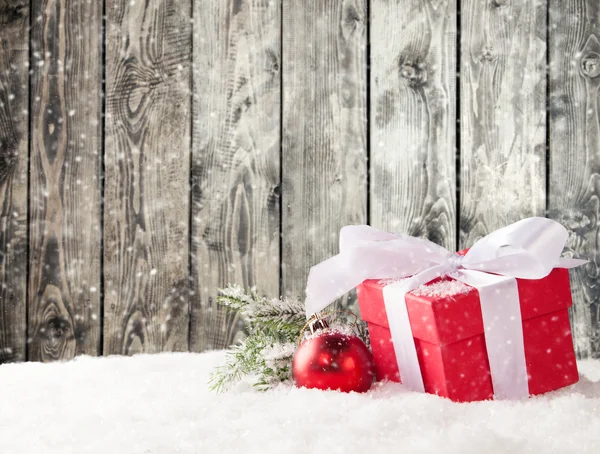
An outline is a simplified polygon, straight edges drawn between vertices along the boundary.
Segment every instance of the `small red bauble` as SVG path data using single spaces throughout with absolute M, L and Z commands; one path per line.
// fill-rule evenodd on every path
M 293 358 L 292 371 L 296 386 L 309 388 L 339 390 L 343 392 L 365 392 L 369 390 L 373 382 L 374 376 L 374 365 L 371 353 L 364 343 L 357 336 L 344 334 L 337 331 L 324 330 L 303 341 L 296 351 Z

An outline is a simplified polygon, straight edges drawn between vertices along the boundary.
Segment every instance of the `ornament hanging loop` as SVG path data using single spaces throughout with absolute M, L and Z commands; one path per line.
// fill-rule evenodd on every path
M 352 324 L 351 323 L 351 328 L 354 329 L 358 323 L 358 319 L 357 315 L 352 312 L 343 310 L 335 310 L 337 311 L 321 312 L 314 313 L 303 327 L 297 342 L 299 346 L 304 336 L 304 333 L 307 327 L 308 327 L 313 335 L 316 330 L 325 330 L 329 328 L 329 324 L 326 319 L 326 317 L 336 314 L 346 314 L 350 315 L 355 318 Z

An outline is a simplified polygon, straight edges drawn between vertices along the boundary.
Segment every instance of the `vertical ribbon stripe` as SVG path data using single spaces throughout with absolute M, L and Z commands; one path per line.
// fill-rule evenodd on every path
M 408 283 L 396 283 L 388 285 L 383 289 L 383 295 L 387 316 L 388 323 L 396 359 L 402 383 L 410 390 L 418 392 L 425 392 L 424 384 L 413 336 L 405 299 L 406 294 L 416 287 Z
M 525 398 L 529 396 L 522 319 L 517 282 L 515 278 L 495 275 L 467 270 L 462 270 L 452 275 L 459 280 L 477 289 L 479 294 L 484 328 L 484 334 L 494 392 L 494 398 L 499 400 Z

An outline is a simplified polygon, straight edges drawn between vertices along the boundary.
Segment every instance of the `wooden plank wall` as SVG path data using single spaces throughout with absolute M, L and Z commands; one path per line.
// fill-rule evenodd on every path
M 28 174 L 28 161 L 29 133 L 28 122 L 29 82 L 29 32 L 30 10 L 28 1 L 0 0 L 0 283 L 0 362 L 21 361 L 26 359 L 27 320 L 26 309 L 27 264 Z
M 550 146 L 548 215 L 564 224 L 571 233 L 567 249 L 573 255 L 588 258 L 592 263 L 572 271 L 571 277 L 574 299 L 572 322 L 577 353 L 583 357 L 591 356 L 600 358 L 600 289 L 598 282 L 600 259 L 599 239 L 600 235 L 600 117 L 599 101 L 600 77 L 600 3 L 596 0 L 551 0 L 549 4 L 549 106 Z
M 104 234 L 104 354 L 131 354 L 143 352 L 184 351 L 188 350 L 189 312 L 188 248 L 189 242 L 189 171 L 191 134 L 190 67 L 191 40 L 189 19 L 191 15 L 191 6 L 187 0 L 154 0 L 143 2 L 126 2 L 118 0 L 106 0 L 106 100 Z
M 30 360 L 46 361 L 71 358 L 79 354 L 96 355 L 100 353 L 101 221 L 101 167 L 102 157 L 101 138 L 102 10 L 99 2 L 81 2 L 33 0 L 32 5 L 31 52 L 31 108 L 29 203 L 28 350 Z
M 467 247 L 492 230 L 526 216 L 546 215 L 563 223 L 570 231 L 567 254 L 589 258 L 591 263 L 572 272 L 574 303 L 572 313 L 576 350 L 581 357 L 600 357 L 599 223 L 600 125 L 600 8 L 595 0 L 409 0 L 401 3 L 388 0 L 82 0 L 0 0 L 0 362 L 67 359 L 79 354 L 131 354 L 139 352 L 196 351 L 225 347 L 243 336 L 243 322 L 216 306 L 217 288 L 230 282 L 257 287 L 262 294 L 301 297 L 309 267 L 336 252 L 340 226 L 365 222 L 384 229 L 426 237 L 450 249 Z M 352 295 L 340 304 L 352 305 Z
M 193 297 L 190 347 L 195 351 L 223 347 L 235 341 L 241 327 L 235 316 L 230 316 L 216 305 L 215 289 L 233 281 L 246 287 L 257 286 L 264 294 L 279 295 L 280 169 L 281 6 L 277 1 L 243 0 L 236 2 L 216 2 L 212 0 L 194 0 L 195 11 L 204 12 L 194 16 L 194 114 L 192 191 L 192 273 Z
M 533 0 L 514 2 L 495 0 L 483 3 L 477 0 L 461 1 L 460 94 L 460 185 L 459 248 L 465 248 L 492 231 L 525 217 L 545 215 L 546 203 L 546 18 L 547 12 L 545 0 Z
M 456 148 L 456 19 L 457 7 L 455 1 L 428 1 L 412 0 L 405 4 L 380 0 L 373 0 L 371 8 L 371 90 L 370 217 L 371 225 L 390 231 L 425 237 L 453 251 L 456 247 L 456 180 L 455 176 Z
M 366 53 L 367 5 L 364 0 L 291 0 L 283 3 L 283 44 L 282 193 L 282 290 L 285 295 L 295 297 L 303 294 L 310 264 L 316 264 L 337 252 L 339 230 L 344 225 L 365 223 L 367 219 L 367 157 L 366 98 L 367 88 Z

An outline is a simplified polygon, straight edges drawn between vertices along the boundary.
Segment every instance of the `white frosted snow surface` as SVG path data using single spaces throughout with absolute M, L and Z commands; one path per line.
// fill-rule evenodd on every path
M 471 290 L 471 287 L 457 280 L 444 280 L 434 283 L 429 283 L 416 288 L 411 293 L 418 296 L 426 296 L 444 298 L 459 294 L 466 293 Z
M 346 394 L 281 386 L 269 392 L 258 392 L 242 384 L 227 394 L 214 394 L 207 389 L 208 373 L 224 359 L 222 351 L 202 354 L 170 354 L 99 358 L 83 357 L 68 363 L 48 364 L 26 363 L 0 366 L 0 454 L 96 453 L 100 454 L 239 453 L 342 453 L 347 454 L 408 453 L 540 453 L 600 453 L 600 360 L 580 361 L 581 380 L 578 384 L 556 392 L 519 402 L 490 401 L 467 404 L 457 404 L 435 396 L 408 392 L 399 384 L 389 383 L 377 386 L 366 394 Z

